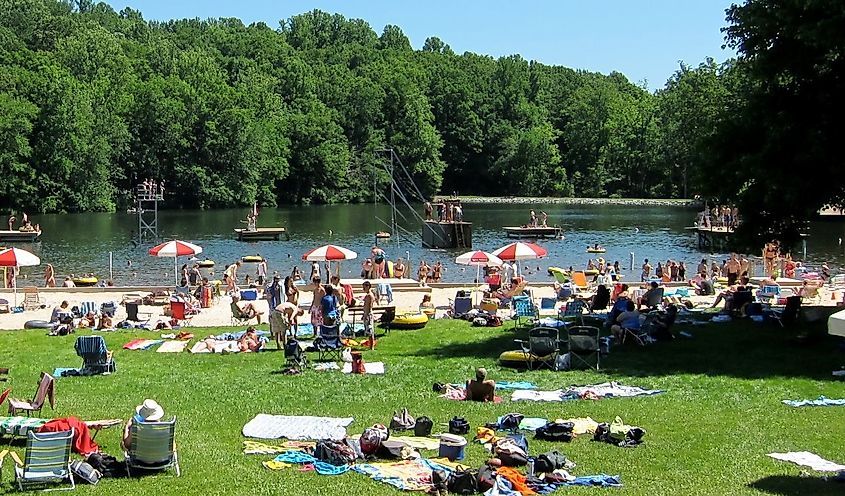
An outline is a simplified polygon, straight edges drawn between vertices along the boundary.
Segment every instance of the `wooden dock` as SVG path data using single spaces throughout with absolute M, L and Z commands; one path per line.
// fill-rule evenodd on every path
M 242 241 L 276 240 L 281 240 L 283 235 L 286 239 L 290 239 L 285 227 L 278 227 L 274 228 L 270 227 L 261 227 L 253 230 L 237 228 L 234 230 L 237 240 Z
M 727 246 L 730 237 L 733 233 L 733 229 L 725 226 L 713 226 L 709 227 L 697 226 L 685 227 L 686 230 L 693 231 L 697 234 L 698 249 L 709 249 L 715 247 L 723 247 Z
M 422 241 L 423 247 L 439 249 L 468 248 L 472 248 L 472 223 L 455 221 L 440 222 L 428 220 L 423 223 Z
M 5 242 L 34 242 L 40 237 L 41 231 L 0 230 L 0 241 Z
M 511 227 L 505 227 L 501 228 L 505 231 L 507 238 L 544 238 L 549 237 L 556 238 L 560 236 L 562 229 L 559 227 L 545 227 L 541 226 L 535 227 L 523 227 L 513 226 Z

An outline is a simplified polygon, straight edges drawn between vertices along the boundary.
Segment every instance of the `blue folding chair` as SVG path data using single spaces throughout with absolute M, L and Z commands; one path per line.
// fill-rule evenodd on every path
M 342 342 L 338 325 L 332 326 L 321 325 L 319 335 L 314 341 L 314 347 L 319 351 L 319 361 L 330 360 L 340 361 L 342 350 L 345 348 Z
M 107 349 L 105 341 L 103 337 L 99 335 L 91 335 L 87 336 L 79 336 L 76 341 L 75 348 L 77 355 L 83 359 L 83 363 L 81 371 L 82 375 L 91 375 L 116 372 L 116 366 L 113 357 L 113 353 Z
M 571 323 L 573 321 L 580 321 L 581 326 L 585 324 L 583 318 L 585 310 L 587 310 L 587 305 L 583 300 L 575 299 L 566 304 L 559 314 L 559 319 L 567 323 Z
M 80 303 L 79 308 L 79 313 L 80 313 L 79 317 L 83 317 L 89 314 L 87 313 L 92 313 L 96 316 L 98 313 L 98 308 L 94 301 L 85 301 Z
M 520 326 L 523 320 L 533 323 L 539 318 L 537 307 L 529 296 L 514 296 L 511 301 L 513 310 L 514 328 L 515 329 Z

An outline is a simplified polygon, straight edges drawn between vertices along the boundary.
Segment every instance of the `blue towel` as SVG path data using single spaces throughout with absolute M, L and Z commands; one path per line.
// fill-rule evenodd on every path
M 845 399 L 829 399 L 824 396 L 820 396 L 817 400 L 783 400 L 784 404 L 795 407 L 808 406 L 841 406 L 845 405 Z
M 524 381 L 496 381 L 496 389 L 511 389 L 528 390 L 537 389 L 536 385 L 530 382 Z
M 274 460 L 278 462 L 302 464 L 311 463 L 313 464 L 317 473 L 323 475 L 340 475 L 350 470 L 350 465 L 345 465 L 337 466 L 321 461 L 310 455 L 300 451 L 291 450 L 278 455 Z
M 62 373 L 64 372 L 71 371 L 78 371 L 78 369 L 76 368 L 69 368 L 59 367 L 54 369 L 53 374 L 52 374 L 54 378 L 58 378 L 63 377 Z

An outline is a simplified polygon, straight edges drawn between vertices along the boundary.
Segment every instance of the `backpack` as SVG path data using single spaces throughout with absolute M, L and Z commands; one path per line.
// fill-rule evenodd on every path
M 469 423 L 463 417 L 459 417 L 455 416 L 450 420 L 449 425 L 449 433 L 457 435 L 463 435 L 468 434 L 469 430 Z
M 478 492 L 484 492 L 496 486 L 496 470 L 492 467 L 486 464 L 484 464 L 478 471 L 477 479 L 478 481 Z
M 403 408 L 401 412 L 395 412 L 390 422 L 390 430 L 395 431 L 402 431 L 414 429 L 416 423 L 414 417 L 409 412 L 407 408 Z
M 535 438 L 550 441 L 558 441 L 567 442 L 572 441 L 574 425 L 572 422 L 563 422 L 559 423 L 555 422 L 547 422 L 546 425 L 539 427 L 535 432 Z
M 463 495 L 474 494 L 478 492 L 478 472 L 474 470 L 466 470 L 458 468 L 449 475 L 447 481 L 447 488 L 450 493 Z
M 428 416 L 422 416 L 416 419 L 414 429 L 414 435 L 423 437 L 428 436 L 431 434 L 433 426 L 433 422 Z
M 560 468 L 564 468 L 567 460 L 566 456 L 556 451 L 549 451 L 551 452 L 544 453 L 538 456 L 535 460 L 534 467 L 536 473 L 548 473 Z
M 79 460 L 70 461 L 69 467 L 73 474 L 88 483 L 94 485 L 98 483 L 102 475 L 99 471 L 94 469 L 89 463 Z
M 498 428 L 502 430 L 517 430 L 519 427 L 519 425 L 524 418 L 524 415 L 517 413 L 511 413 L 502 417 L 498 424 Z
M 503 466 L 525 466 L 528 462 L 528 452 L 527 441 L 523 435 L 519 434 L 512 434 L 505 438 L 501 439 L 497 442 L 494 450 L 495 454 L 501 461 Z
M 389 431 L 383 424 L 376 424 L 369 428 L 364 430 L 360 438 L 360 447 L 362 452 L 367 455 L 374 454 L 382 444 L 385 441 L 389 438 Z
M 86 461 L 97 471 L 101 473 L 103 477 L 110 478 L 119 478 L 127 475 L 126 465 L 123 461 L 119 461 L 113 456 L 102 452 L 96 453 L 90 453 Z
M 336 441 L 326 440 L 318 442 L 315 448 L 314 455 L 317 459 L 337 466 L 350 464 L 354 462 L 356 458 L 355 450 L 343 443 Z

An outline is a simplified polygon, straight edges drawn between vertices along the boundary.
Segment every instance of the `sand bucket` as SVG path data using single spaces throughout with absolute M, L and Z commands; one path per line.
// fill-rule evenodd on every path
M 448 458 L 450 461 L 461 460 L 465 457 L 465 448 L 467 444 L 467 440 L 461 436 L 445 433 L 440 435 L 439 456 Z

